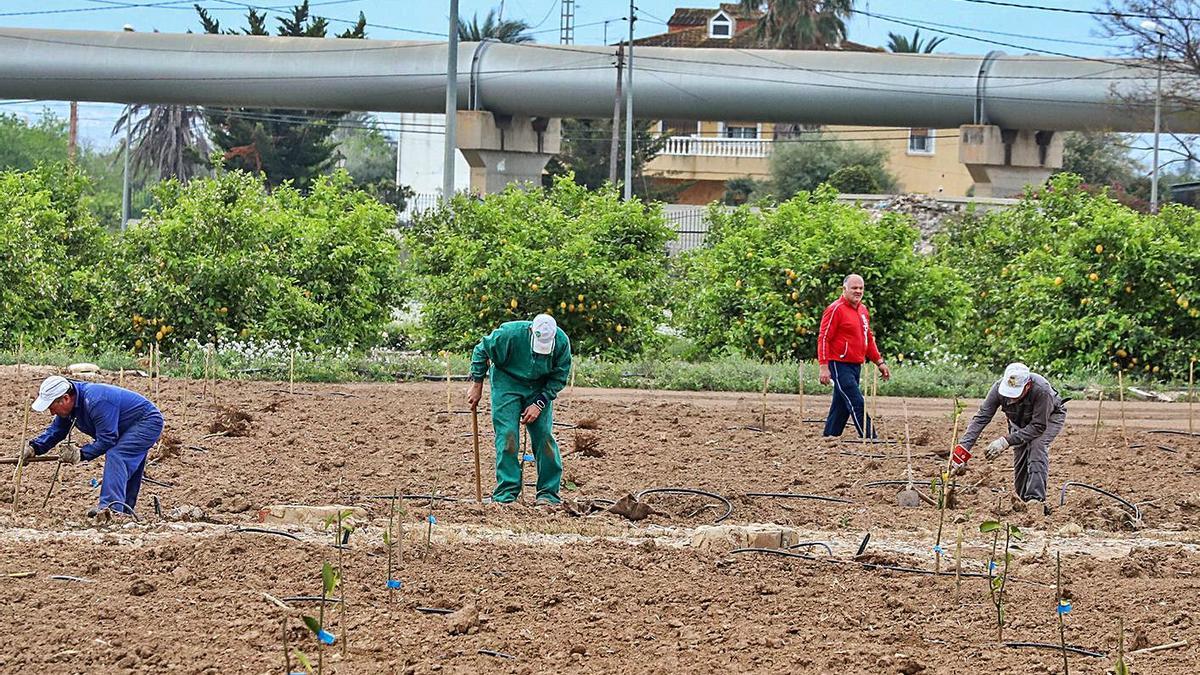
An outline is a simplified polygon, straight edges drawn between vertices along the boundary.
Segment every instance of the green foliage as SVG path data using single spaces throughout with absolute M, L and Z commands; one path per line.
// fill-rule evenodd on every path
M 275 187 L 290 181 L 295 187 L 306 190 L 317 177 L 332 167 L 336 143 L 330 138 L 346 113 L 341 111 L 238 108 L 234 109 L 206 108 L 204 113 L 215 144 L 223 152 L 226 166 L 265 176 L 268 185 Z M 290 16 L 280 18 L 277 35 L 288 37 L 326 38 L 329 20 L 310 14 L 308 0 L 294 6 Z M 204 9 L 196 5 L 202 28 L 208 34 L 239 34 L 267 36 L 266 11 L 249 10 L 247 16 L 248 30 L 226 30 Z M 360 13 L 358 23 L 336 36 L 341 39 L 365 39 L 366 18 Z
M 805 133 L 793 142 L 780 143 L 770 157 L 770 190 L 778 199 L 785 200 L 803 191 L 813 191 L 821 184 L 827 182 L 838 170 L 848 167 L 862 167 L 874 180 L 877 186 L 877 192 L 889 192 L 895 189 L 896 179 L 886 169 L 887 152 L 884 148 L 864 143 L 838 140 L 836 136 L 824 133 Z
M 710 211 L 711 228 L 706 247 L 684 253 L 679 264 L 683 288 L 675 314 L 677 327 L 707 353 L 728 351 L 771 360 L 813 358 L 822 312 L 841 292 L 844 275 L 856 272 L 865 278 L 873 325 L 881 351 L 887 354 L 924 352 L 966 312 L 965 288 L 949 269 L 914 252 L 919 233 L 904 216 L 888 213 L 873 224 L 864 210 L 836 202 L 836 191 L 826 186 L 812 193 L 802 193 L 772 211 L 755 212 L 745 207 L 731 212 L 715 208 Z
M 608 119 L 577 119 L 569 118 L 562 120 L 562 143 L 561 152 L 551 159 L 547 167 L 547 172 L 553 179 L 562 176 L 571 176 L 574 181 L 591 189 L 599 189 L 608 182 L 611 153 L 612 120 Z M 662 192 L 644 176 L 644 165 L 658 156 L 669 138 L 651 132 L 655 122 L 634 120 L 634 147 L 632 172 L 634 193 L 652 199 L 663 199 L 669 195 Z M 624 154 L 624 145 L 620 146 L 618 154 L 617 183 L 623 182 Z
M 918 53 L 929 54 L 934 52 L 937 47 L 945 41 L 947 37 L 931 37 L 924 39 L 920 38 L 920 29 L 916 29 L 911 38 L 904 35 L 891 32 L 887 33 L 889 38 L 887 47 L 891 52 L 900 53 Z
M 14 348 L 22 335 L 26 345 L 58 343 L 67 340 L 90 340 L 91 331 L 79 323 L 89 312 L 99 264 L 106 250 L 105 234 L 84 206 L 83 197 L 89 187 L 88 181 L 78 170 L 62 165 L 40 165 L 26 172 L 8 171 L 0 174 L 0 308 L 0 343 Z
M 0 114 L 0 169 L 30 170 L 43 163 L 65 162 L 67 158 L 67 127 L 65 122 L 46 110 L 37 122 L 28 124 L 16 115 Z
M 955 349 L 995 368 L 1017 359 L 1053 373 L 1110 366 L 1160 377 L 1186 372 L 1188 357 L 1200 353 L 1200 273 L 1200 214 L 1188 208 L 1168 204 L 1158 216 L 1139 214 L 1104 195 L 1081 192 L 1079 176 L 1065 174 L 1055 177 L 1041 195 L 1027 197 L 1018 207 L 963 220 L 938 240 L 939 258 L 954 269 L 972 288 L 976 314 L 958 330 Z
M 591 191 L 574 183 L 570 175 L 556 179 L 551 189 L 526 191 L 515 186 L 481 200 L 464 195 L 456 196 L 450 209 L 429 210 L 418 217 L 406 238 L 422 308 L 423 346 L 432 349 L 466 350 L 502 322 L 530 318 L 541 312 L 552 313 L 570 338 L 575 353 L 633 353 L 651 343 L 668 294 L 666 244 L 672 235 L 659 210 L 636 201 L 622 202 L 612 187 Z
M 725 184 L 725 192 L 722 199 L 722 203 L 735 206 L 744 204 L 748 202 L 753 194 L 761 189 L 760 183 L 754 179 L 747 176 L 727 180 Z
M 765 12 L 755 25 L 754 34 L 768 46 L 775 49 L 825 49 L 844 40 L 847 34 L 845 22 L 853 13 L 854 0 L 769 0 L 765 3 L 758 0 L 741 0 L 740 9 L 746 13 L 754 13 L 765 5 Z
M 407 186 L 396 186 L 395 180 L 396 158 L 396 149 L 379 128 L 375 117 L 367 113 L 358 112 L 348 114 L 343 121 L 344 125 L 336 129 L 331 137 L 337 144 L 337 156 L 346 172 L 352 177 L 355 187 L 369 194 L 377 200 L 398 210 L 404 210 L 407 199 L 415 193 Z
M 158 202 L 146 215 L 144 223 L 119 239 L 111 269 L 105 270 L 103 299 L 96 308 L 95 330 L 105 341 L 137 347 L 152 339 L 173 343 L 190 339 L 280 340 L 312 348 L 317 345 L 368 346 L 379 342 L 382 328 L 402 299 L 398 243 L 388 231 L 394 220 L 390 210 L 352 188 L 345 173 L 317 179 L 307 197 L 287 186 L 270 193 L 253 177 L 241 172 L 229 172 L 212 179 L 197 179 L 184 186 L 176 181 L 161 182 L 156 192 Z
M 470 23 L 460 17 L 457 26 L 459 41 L 479 42 L 488 39 L 506 43 L 531 43 L 535 41 L 534 36 L 527 32 L 532 28 L 525 20 L 497 19 L 496 10 L 489 10 L 482 24 L 479 21 L 477 13 L 473 15 Z
M 877 178 L 870 167 L 859 165 L 853 165 L 839 169 L 829 176 L 828 181 L 829 185 L 842 193 L 855 194 L 876 194 L 881 189 Z
M 337 587 L 339 583 L 339 574 L 328 561 L 323 564 L 321 575 L 323 587 L 323 595 L 330 596 Z

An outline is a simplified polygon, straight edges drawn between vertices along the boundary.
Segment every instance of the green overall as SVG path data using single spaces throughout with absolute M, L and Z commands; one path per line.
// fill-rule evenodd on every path
M 553 353 L 545 355 L 532 352 L 531 321 L 505 322 L 474 347 L 471 368 L 471 380 L 482 381 L 490 372 L 492 419 L 495 435 L 496 459 L 496 487 L 493 493 L 493 502 L 506 503 L 515 501 L 523 490 L 520 416 L 527 407 L 540 400 L 546 405 L 536 420 L 528 426 L 529 447 L 525 452 L 532 455 L 537 468 L 536 499 L 558 504 L 562 465 L 558 446 L 552 435 L 553 401 L 567 383 L 571 366 L 570 342 L 561 328 L 557 329 Z

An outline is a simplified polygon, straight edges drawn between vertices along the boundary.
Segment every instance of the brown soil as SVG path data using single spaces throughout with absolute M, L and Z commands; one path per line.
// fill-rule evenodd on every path
M 331 604 L 326 617 L 340 643 L 325 649 L 325 672 L 766 672 L 867 673 L 1062 672 L 1059 653 L 999 647 L 985 579 L 937 577 L 768 555 L 702 552 L 689 546 L 692 531 L 724 512 L 712 499 L 654 494 L 651 515 L 637 524 L 607 513 L 582 518 L 557 509 L 474 504 L 471 415 L 445 409 L 445 384 L 297 386 L 295 397 L 272 383 L 222 382 L 216 400 L 201 401 L 201 383 L 166 380 L 158 400 L 176 443 L 147 469 L 147 476 L 170 486 L 143 485 L 139 524 L 86 525 L 82 513 L 95 502 L 100 461 L 62 468 L 61 485 L 41 510 L 54 465 L 32 464 L 23 477 L 20 513 L 11 514 L 11 481 L 0 517 L 0 574 L 35 572 L 34 577 L 0 577 L 0 672 L 283 672 L 282 614 L 262 596 L 318 595 L 320 564 L 339 560 L 330 532 L 293 528 L 300 540 L 232 531 L 270 503 L 361 504 L 368 512 L 344 550 L 346 618 Z M 998 516 L 1029 531 L 1012 572 L 1004 640 L 1055 642 L 1054 553 L 1059 552 L 1075 609 L 1067 616 L 1067 643 L 1100 652 L 1115 651 L 1117 616 L 1124 617 L 1128 649 L 1188 639 L 1186 648 L 1132 656 L 1135 673 L 1195 673 L 1200 562 L 1200 438 L 1146 434 L 1150 427 L 1186 428 L 1186 406 L 1131 403 L 1126 412 L 1130 449 L 1121 438 L 1117 406 L 1105 402 L 1106 425 L 1093 443 L 1094 406 L 1072 401 L 1071 422 L 1051 451 L 1052 516 L 1010 511 L 1010 455 L 990 464 L 976 457 L 946 518 L 942 547 L 952 553 L 961 526 L 965 571 L 984 569 L 991 540 L 978 533 L 979 521 Z M 871 481 L 906 477 L 904 444 L 857 444 L 821 439 L 818 424 L 801 424 L 795 397 L 769 396 L 766 432 L 759 432 L 759 395 L 576 389 L 557 403 L 557 422 L 594 420 L 593 429 L 556 431 L 576 507 L 657 486 L 693 487 L 725 495 L 735 508 L 727 523 L 778 522 L 831 545 L 836 559 L 849 561 L 866 531 L 873 535 L 864 561 L 933 569 L 938 513 L 933 507 L 899 509 L 894 495 L 905 486 L 866 487 Z M 949 401 L 909 400 L 913 475 L 919 482 L 937 476 L 950 440 Z M 436 502 L 430 545 L 426 551 L 428 500 L 406 499 L 403 557 L 393 575 L 405 584 L 391 599 L 385 586 L 387 502 L 369 497 L 393 492 L 454 495 L 464 501 Z M 0 447 L 16 452 L 23 411 L 39 382 L 0 375 Z M 1140 505 L 1139 524 L 1115 500 L 1073 487 L 1058 508 L 1059 488 L 1068 480 L 1096 485 Z M 899 402 L 881 401 L 879 427 L 893 439 L 905 434 Z M 854 504 L 746 497 L 747 492 L 805 493 L 853 499 Z M 290 620 L 289 642 L 316 658 L 316 644 L 298 619 Z M 1103 673 L 1115 659 L 1071 656 L 1072 671 Z M 212 435 L 214 421 L 235 422 L 243 412 L 246 436 Z M 154 514 L 154 496 L 165 514 L 202 512 L 202 522 L 166 522 Z M 491 434 L 482 439 L 484 492 L 491 488 Z M 451 622 L 416 607 L 468 608 Z M 806 418 L 820 417 L 827 400 L 808 396 Z M 454 384 L 454 406 L 462 407 L 463 386 Z M 50 580 L 51 575 L 82 577 L 92 582 Z M 296 602 L 305 613 L 316 614 L 316 604 Z M 490 649 L 516 658 L 480 655 Z

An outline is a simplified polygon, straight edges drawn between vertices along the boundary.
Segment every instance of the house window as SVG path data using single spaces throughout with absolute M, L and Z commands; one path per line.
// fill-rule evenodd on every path
M 934 154 L 934 130 L 929 128 L 910 128 L 907 153 L 911 155 L 930 155 Z
M 733 34 L 733 22 L 731 18 L 723 12 L 719 12 L 709 20 L 709 38 L 730 39 Z
M 698 135 L 700 122 L 695 120 L 671 119 L 660 120 L 660 133 L 665 136 L 693 136 Z
M 748 125 L 740 123 L 724 123 L 721 134 L 723 138 L 755 139 L 759 137 L 758 129 L 758 125 Z

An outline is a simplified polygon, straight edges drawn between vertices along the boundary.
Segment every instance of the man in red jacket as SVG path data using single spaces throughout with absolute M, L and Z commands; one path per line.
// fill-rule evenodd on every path
M 818 344 L 819 379 L 822 384 L 832 384 L 834 389 L 823 436 L 841 436 L 848 418 L 853 420 L 856 431 L 861 436 L 875 438 L 875 431 L 864 410 L 864 399 L 860 389 L 861 366 L 866 359 L 877 364 L 884 380 L 890 379 L 890 371 L 880 355 L 870 325 L 869 310 L 861 302 L 865 286 L 863 278 L 855 273 L 844 278 L 843 294 L 824 311 L 820 325 Z

